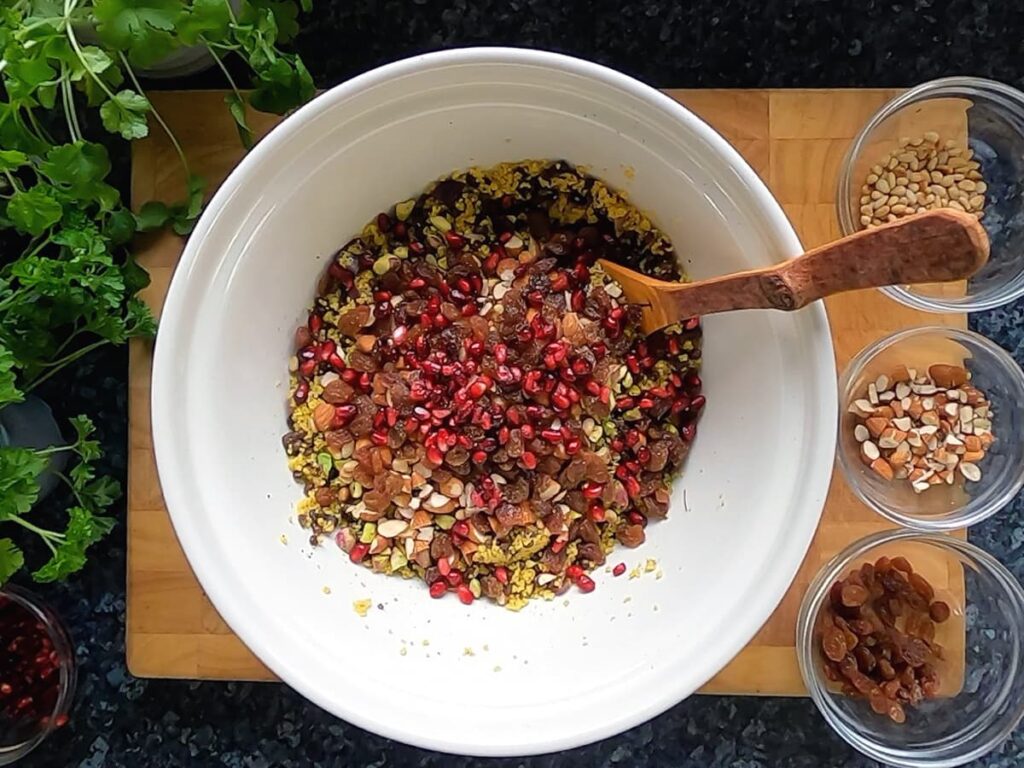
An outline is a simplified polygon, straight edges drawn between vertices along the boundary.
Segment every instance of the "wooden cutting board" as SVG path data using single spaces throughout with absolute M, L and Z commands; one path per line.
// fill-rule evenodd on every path
M 151 344 L 133 340 L 130 352 L 130 455 L 128 478 L 127 666 L 135 676 L 235 680 L 274 680 L 274 675 L 253 656 L 219 616 L 194 577 L 174 535 L 163 500 L 154 461 L 150 427 Z M 837 173 L 849 142 L 873 112 L 895 92 L 886 90 L 676 91 L 668 93 L 706 120 L 738 149 L 779 199 L 807 249 L 839 237 L 834 201 Z M 890 526 L 860 503 L 836 474 L 812 547 L 785 599 L 751 643 L 702 690 L 707 693 L 805 695 L 793 648 L 795 620 L 803 592 L 819 567 L 845 545 L 862 536 Z M 216 186 L 243 156 L 221 92 L 164 92 L 152 94 L 154 105 L 178 137 L 195 171 Z M 930 322 L 966 327 L 965 315 L 930 315 L 911 310 L 869 290 L 826 301 L 839 370 L 862 346 L 896 329 Z M 137 207 L 150 200 L 173 201 L 182 197 L 183 181 L 178 158 L 169 140 L 158 130 L 151 138 L 133 144 L 132 202 Z M 142 239 L 137 245 L 137 258 L 153 277 L 143 296 L 158 316 L 183 244 L 182 238 L 166 234 Z M 262 136 L 277 119 L 260 115 L 252 117 L 253 128 Z M 962 576 L 949 573 L 950 588 L 962 590 Z M 948 128 L 963 131 L 963 113 Z

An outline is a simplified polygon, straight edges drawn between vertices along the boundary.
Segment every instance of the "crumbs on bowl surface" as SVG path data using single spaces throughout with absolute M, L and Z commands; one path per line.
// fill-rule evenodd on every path
M 643 543 L 647 524 L 668 514 L 670 483 L 687 455 L 704 402 L 700 377 L 701 331 L 697 317 L 644 338 L 639 327 L 639 308 L 625 304 L 621 289 L 595 262 L 604 257 L 660 279 L 683 280 L 671 241 L 620 194 L 565 162 L 526 161 L 457 172 L 378 216 L 336 254 L 322 278 L 306 324 L 297 329 L 291 368 L 289 430 L 283 440 L 294 477 L 306 487 L 298 518 L 314 544 L 330 538 L 355 562 L 383 574 L 422 579 L 435 599 L 453 592 L 465 605 L 483 597 L 517 610 L 533 597 L 551 598 L 574 586 L 586 593 L 596 586 L 590 575 L 617 543 L 633 548 Z

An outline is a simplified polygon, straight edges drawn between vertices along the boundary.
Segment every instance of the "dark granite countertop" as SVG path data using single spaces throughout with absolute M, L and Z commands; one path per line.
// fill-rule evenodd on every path
M 555 49 L 608 64 L 662 87 L 786 87 L 905 86 L 943 75 L 977 74 L 1024 86 L 1020 41 L 1024 31 L 1024 6 L 1014 2 L 917 0 L 847 3 L 812 0 L 771 3 L 737 0 L 691 3 L 644 0 L 504 0 L 319 0 L 297 43 L 319 86 L 327 86 L 392 59 L 445 46 L 496 43 Z M 695 696 L 630 732 L 579 750 L 531 759 L 484 761 L 440 755 L 397 744 L 336 720 L 281 684 L 209 683 L 142 680 L 129 676 L 124 665 L 125 527 L 121 524 L 78 578 L 40 591 L 58 607 L 76 637 L 80 664 L 78 704 L 71 723 L 24 761 L 23 765 L 95 768 L 198 766 L 261 768 L 272 766 L 516 766 L 571 768 L 577 766 L 712 766 L 733 768 L 874 766 L 831 733 L 808 700 Z M 126 353 L 112 349 L 89 358 L 42 392 L 61 416 L 88 412 L 100 426 L 110 471 L 124 478 L 126 462 Z M 971 532 L 971 539 L 999 557 L 1019 578 L 1024 577 L 1023 499 L 1019 498 L 1006 511 Z M 971 325 L 1005 346 L 1024 364 L 1024 303 L 972 317 Z M 1024 762 L 1024 728 L 979 766 L 1010 768 Z M 206 75 L 171 84 L 184 88 L 212 84 Z

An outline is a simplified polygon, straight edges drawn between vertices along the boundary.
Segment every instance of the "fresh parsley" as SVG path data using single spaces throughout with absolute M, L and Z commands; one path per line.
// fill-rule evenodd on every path
M 306 0 L 37 0 L 9 0 L 0 4 L 0 267 L 0 407 L 14 403 L 69 364 L 100 347 L 155 334 L 155 321 L 136 294 L 149 283 L 147 274 L 132 259 L 126 247 L 136 233 L 166 227 L 187 236 L 200 214 L 206 183 L 192 172 L 179 142 L 145 94 L 137 73 L 184 46 L 202 46 L 232 88 L 225 102 L 246 148 L 255 140 L 246 115 L 249 108 L 284 113 L 312 97 L 314 83 L 300 59 L 278 47 L 297 35 L 299 12 L 311 10 Z M 77 437 L 70 446 L 36 450 L 12 447 L 0 448 L 0 520 L 40 536 L 49 548 L 52 557 L 31 575 L 40 582 L 62 578 L 84 566 L 88 548 L 110 531 L 114 521 L 102 514 L 121 494 L 116 482 L 95 474 L 100 451 L 87 418 L 71 419 Z M 167 133 L 180 159 L 186 183 L 185 199 L 171 205 L 153 201 L 132 212 L 109 179 L 112 169 L 107 144 L 144 138 L 155 125 Z M 46 530 L 28 518 L 39 494 L 39 478 L 54 452 L 72 451 L 78 459 L 64 479 L 73 500 L 62 530 Z M 0 538 L 0 584 L 24 566 L 24 555 L 12 537 Z M 226 63 L 231 57 L 243 61 L 249 72 L 253 90 L 243 94 Z M 102 126 L 107 136 L 88 135 L 85 126 Z M 99 120 L 83 119 L 91 111 Z

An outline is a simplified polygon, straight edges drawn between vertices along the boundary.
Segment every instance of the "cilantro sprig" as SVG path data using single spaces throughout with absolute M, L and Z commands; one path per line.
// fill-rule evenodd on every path
M 241 142 L 248 148 L 254 139 L 247 120 L 247 108 L 282 113 L 313 97 L 312 79 L 299 58 L 278 48 L 296 35 L 299 10 L 309 11 L 309 0 L 34 0 L 8 0 L 0 4 L 0 251 L 0 408 L 16 402 L 65 367 L 100 347 L 154 334 L 155 321 L 136 294 L 148 284 L 148 275 L 132 259 L 126 247 L 136 233 L 167 227 L 184 236 L 190 232 L 201 210 L 206 183 L 192 171 L 180 143 L 144 92 L 138 73 L 183 46 L 203 46 L 232 88 L 225 105 L 237 125 Z M 87 549 L 109 531 L 114 521 L 101 514 L 121 493 L 115 481 L 94 475 L 99 448 L 86 417 L 71 420 L 78 436 L 72 445 L 39 450 L 12 447 L 0 448 L 0 521 L 39 535 L 51 551 L 51 559 L 31 575 L 40 582 L 62 578 L 84 566 Z M 132 213 L 109 178 L 112 167 L 106 144 L 144 138 L 155 125 L 167 134 L 181 161 L 186 198 L 174 204 L 151 202 Z M 74 452 L 78 462 L 64 479 L 74 500 L 62 530 L 47 530 L 28 518 L 39 493 L 38 479 L 54 453 Z M 13 539 L 0 537 L 0 584 L 24 565 L 24 555 Z M 226 62 L 234 56 L 248 68 L 253 88 L 243 94 Z M 107 135 L 87 135 L 86 126 L 101 126 Z

